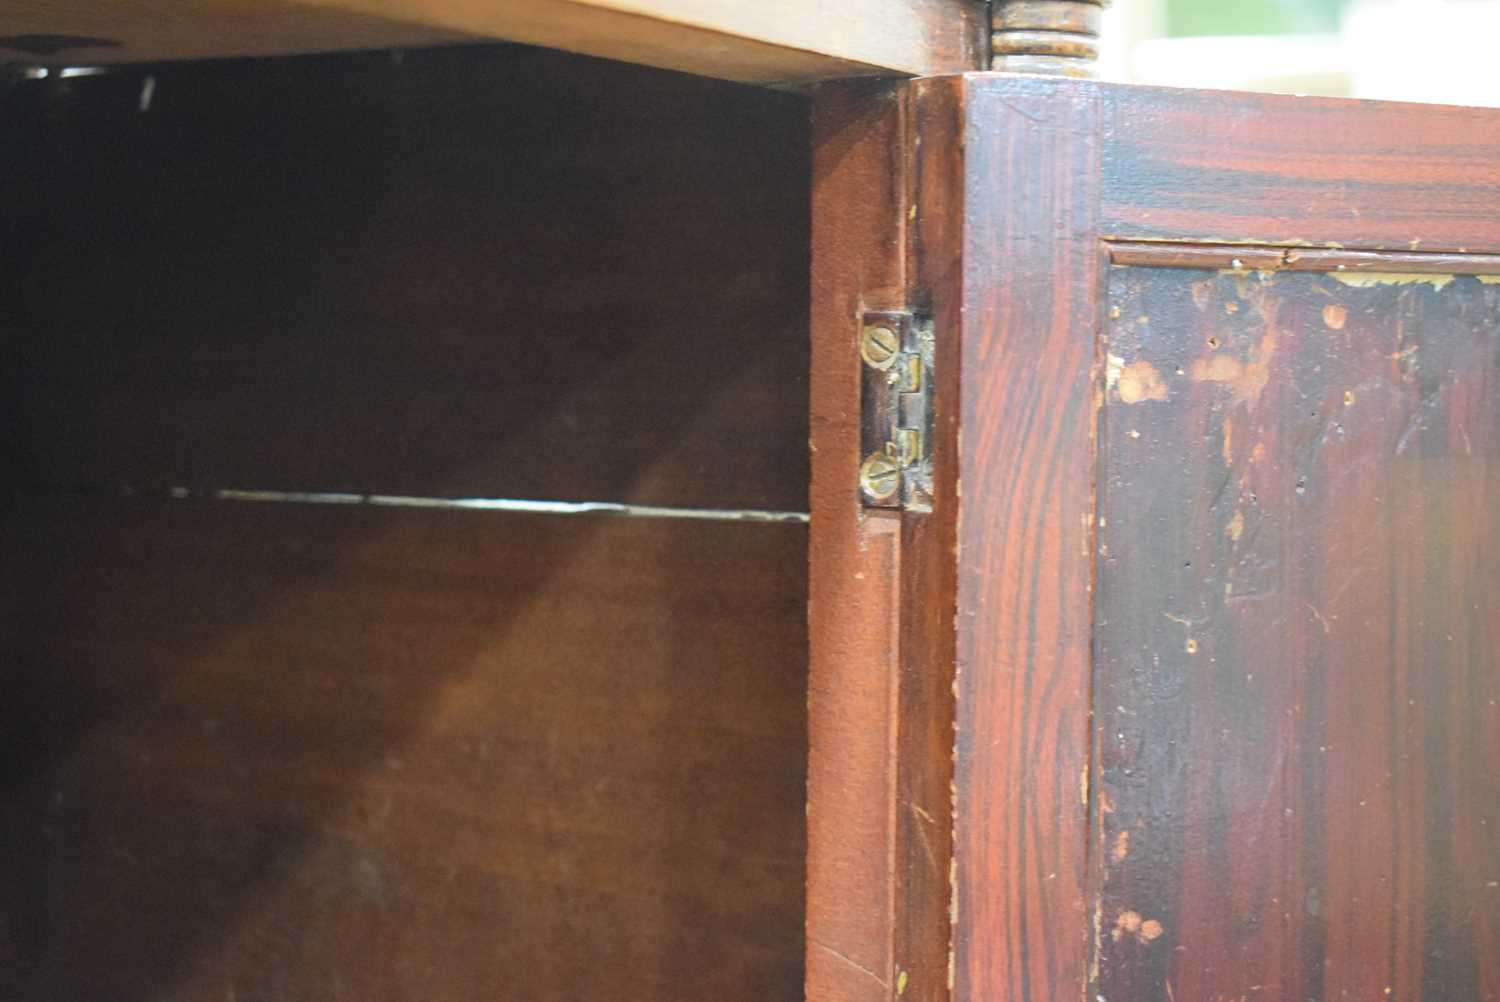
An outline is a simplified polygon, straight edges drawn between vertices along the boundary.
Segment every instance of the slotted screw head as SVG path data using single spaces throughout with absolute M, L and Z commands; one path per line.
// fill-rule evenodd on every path
M 901 485 L 901 467 L 898 460 L 885 452 L 876 452 L 866 459 L 860 470 L 860 482 L 861 488 L 870 500 L 877 503 L 884 503 L 895 497 Z
M 894 362 L 900 349 L 900 336 L 889 327 L 881 325 L 873 325 L 864 328 L 861 339 L 860 352 L 862 359 L 869 365 L 878 370 L 888 369 Z

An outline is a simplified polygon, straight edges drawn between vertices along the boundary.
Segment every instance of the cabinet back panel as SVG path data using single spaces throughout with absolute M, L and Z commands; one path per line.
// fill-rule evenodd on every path
M 799 999 L 802 979 L 806 644 L 804 526 L 309 506 L 86 500 L 18 504 L 4 528 L 0 809 L 0 960 L 6 1000 L 161 1002 L 292 999 L 421 1001 Z
M 473 48 L 128 68 L 109 76 L 13 83 L 0 88 L 9 144 L 0 169 L 0 250 L 8 279 L 0 302 L 13 458 L 25 483 L 46 487 L 229 488 L 626 501 L 681 506 L 807 510 L 808 137 L 806 100 L 798 96 L 521 47 Z

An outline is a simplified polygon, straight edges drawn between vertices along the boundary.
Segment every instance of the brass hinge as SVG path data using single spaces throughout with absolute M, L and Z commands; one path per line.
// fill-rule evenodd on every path
M 934 343 L 932 323 L 908 311 L 866 311 L 861 317 L 860 356 L 862 361 L 861 440 L 863 460 L 859 475 L 859 494 L 866 507 L 930 511 L 932 500 L 932 383 Z

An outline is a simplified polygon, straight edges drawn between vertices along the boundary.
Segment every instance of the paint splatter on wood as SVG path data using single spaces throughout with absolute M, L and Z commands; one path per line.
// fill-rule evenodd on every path
M 1167 400 L 1169 395 L 1168 387 L 1155 367 L 1148 362 L 1138 360 L 1125 366 L 1119 377 L 1116 388 L 1121 401 L 1127 404 L 1136 404 L 1149 401 L 1163 402 Z
M 1462 276 L 1253 274 L 1119 267 L 1109 273 L 1108 304 L 1130 320 L 1106 324 L 1110 352 L 1159 374 L 1171 392 L 1151 407 L 1127 407 L 1125 394 L 1107 395 L 1100 424 L 1095 720 L 1097 813 L 1095 994 L 1114 1002 L 1370 998 L 1500 1001 L 1500 911 L 1488 886 L 1500 873 L 1500 611 L 1500 284 Z

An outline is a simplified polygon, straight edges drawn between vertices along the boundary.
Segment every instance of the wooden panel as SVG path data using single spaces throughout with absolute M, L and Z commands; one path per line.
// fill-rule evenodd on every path
M 1105 87 L 1104 234 L 1283 243 L 1284 247 L 1114 244 L 1109 293 L 1107 399 L 1102 425 L 1096 680 L 1098 811 L 1097 993 L 1113 1002 L 1184 998 L 1500 998 L 1500 850 L 1494 836 L 1500 754 L 1500 656 L 1489 630 L 1495 479 L 1490 469 L 1500 423 L 1496 376 L 1500 299 L 1478 274 L 1493 272 L 1500 239 L 1492 112 Z
M 808 139 L 804 98 L 513 46 L 413 53 L 397 64 L 382 54 L 155 68 L 149 110 L 141 112 L 142 75 L 21 83 L 4 97 L 15 150 L 0 167 L 6 282 L 0 302 L 24 479 L 51 486 L 217 487 L 620 500 L 645 503 L 806 510 L 807 468 Z
M 344 50 L 428 46 L 485 40 L 440 25 L 291 0 L 45 0 L 8 0 L 0 19 L 0 62 L 47 66 L 89 66 L 174 59 L 200 59 L 218 57 L 259 57 Z
M 919 83 L 919 121 L 956 112 L 963 122 L 963 221 L 946 268 L 930 267 L 940 297 L 961 274 L 961 390 L 955 878 L 956 999 L 1204 1000 L 1500 997 L 1500 843 L 1489 834 L 1500 822 L 1500 653 L 1489 630 L 1496 480 L 1488 466 L 1500 428 L 1500 299 L 1490 278 L 1500 241 L 1492 115 L 981 76 Z M 1104 496 L 1095 540 L 1095 482 Z M 1110 257 L 1135 267 L 1101 270 Z
M 1500 999 L 1500 641 L 1494 625 L 1500 612 L 1500 287 L 1464 277 L 1239 273 L 1113 268 L 1109 283 L 1110 388 L 1102 424 L 1097 706 L 1102 778 L 1103 871 L 1098 995 L 1114 1002 L 1184 999 Z
M 911 205 L 906 211 L 907 304 L 930 315 L 934 335 L 930 450 L 933 467 L 930 512 L 908 511 L 902 515 L 902 585 L 899 624 L 901 718 L 898 733 L 898 874 L 903 896 L 897 900 L 898 997 L 919 1002 L 950 1002 L 954 977 L 954 895 L 953 880 L 956 672 L 958 509 L 962 272 L 955 267 L 955 237 L 962 232 L 964 202 L 963 121 L 943 96 L 930 104 L 921 81 L 912 87 L 909 135 L 912 151 L 908 175 Z
M 894 991 L 896 899 L 896 795 L 901 549 L 899 517 L 863 514 L 857 492 L 860 440 L 859 312 L 866 301 L 876 308 L 902 305 L 905 293 L 903 214 L 907 199 L 905 165 L 905 100 L 897 86 L 878 82 L 821 87 L 814 102 L 814 187 L 812 463 L 809 608 L 810 639 L 807 918 L 807 999 L 811 1002 L 874 1002 L 889 999 Z
M 813 462 L 810 613 L 811 643 L 807 998 L 813 1002 L 901 999 L 934 1002 L 949 996 L 953 627 L 953 414 L 938 427 L 935 510 L 930 514 L 862 511 L 857 490 L 860 450 L 860 311 L 918 304 L 925 266 L 912 213 L 938 226 L 960 206 L 952 179 L 934 177 L 922 206 L 913 202 L 915 179 L 926 167 L 909 156 L 914 138 L 910 93 L 898 84 L 860 83 L 824 86 L 816 93 L 814 128 Z M 956 398 L 956 359 L 946 326 L 936 367 L 949 375 L 934 391 L 949 403 Z M 952 138 L 922 124 L 925 148 L 951 166 Z M 948 247 L 940 240 L 937 259 L 946 264 Z
M 956 986 L 960 1000 L 1081 998 L 1087 983 L 1088 752 L 1090 737 L 1091 541 L 1095 339 L 1091 337 L 1098 292 L 1096 103 L 1093 89 L 1065 81 L 996 75 L 935 84 L 928 90 L 932 114 L 960 114 L 963 131 L 963 225 L 948 238 L 961 249 L 946 269 L 961 286 L 961 381 L 957 611 Z
M 0 961 L 7 998 L 74 1000 L 362 999 L 367 1001 L 799 999 L 801 987 L 805 694 L 805 528 L 793 526 L 178 502 L 72 503 L 15 507 L 4 527 L 0 808 Z
M 854 76 L 948 72 L 980 67 L 988 28 L 986 6 L 978 0 L 783 0 L 519 0 L 485 4 L 470 0 L 162 0 L 13 0 L 0 15 L 0 52 L 44 63 L 71 64 L 316 52 L 337 49 L 412 46 L 464 39 L 517 41 L 746 82 L 791 82 Z
M 1101 233 L 1109 236 L 1437 251 L 1500 249 L 1500 132 L 1494 128 L 1494 112 L 1478 109 L 1117 86 L 1099 89 L 1104 137 Z

